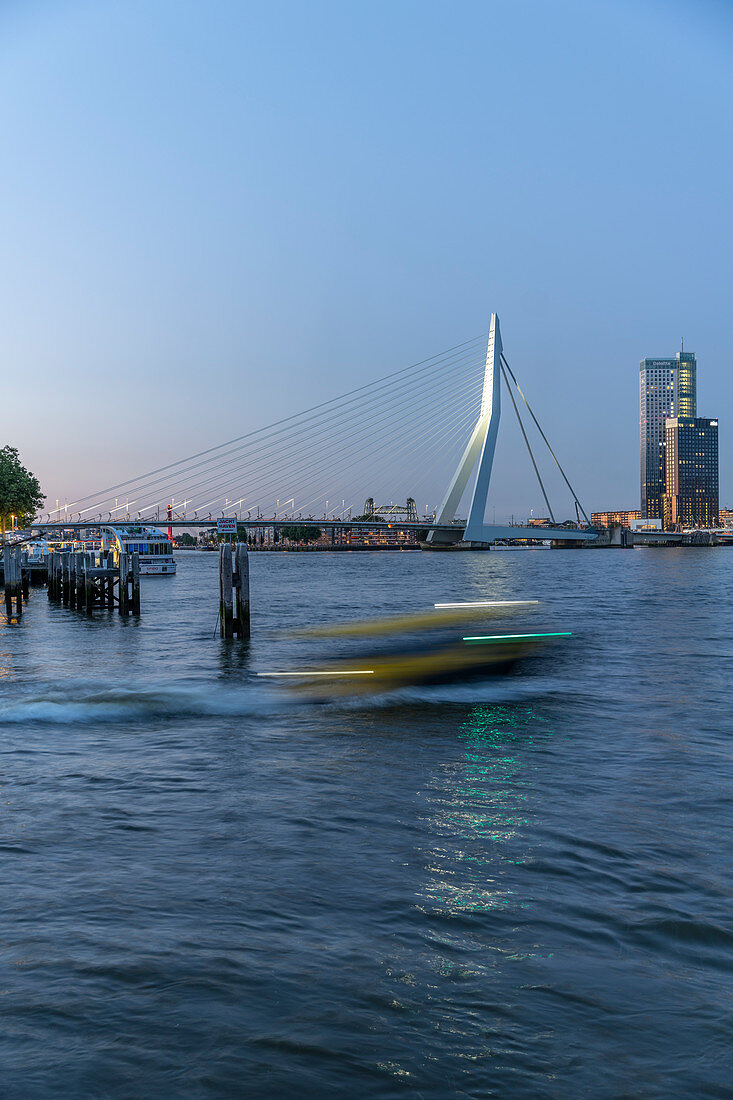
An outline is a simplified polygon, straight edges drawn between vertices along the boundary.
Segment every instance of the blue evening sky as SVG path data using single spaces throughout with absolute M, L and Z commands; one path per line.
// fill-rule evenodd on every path
M 730 4 L 702 0 L 483 0 L 267 0 L 5 1 L 0 10 L 0 118 L 3 152 L 0 197 L 3 395 L 5 434 L 41 478 L 50 500 L 78 495 L 251 429 L 479 334 L 498 311 L 507 355 L 538 410 L 588 509 L 638 506 L 638 360 L 675 353 L 681 337 L 698 356 L 699 413 L 721 417 L 721 503 L 733 503 L 731 267 L 733 263 L 733 23 Z M 498 516 L 543 510 L 506 407 L 492 498 Z M 450 471 L 435 469 L 436 500 Z M 406 492 L 395 471 L 394 498 Z

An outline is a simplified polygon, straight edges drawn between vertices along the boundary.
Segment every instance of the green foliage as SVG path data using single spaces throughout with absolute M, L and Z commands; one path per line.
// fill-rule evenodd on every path
M 10 517 L 14 515 L 19 526 L 23 526 L 34 519 L 45 498 L 37 478 L 21 464 L 18 449 L 6 444 L 0 451 L 0 516 L 2 520 L 3 530 Z
M 280 528 L 282 537 L 293 542 L 315 542 L 320 538 L 322 533 L 320 528 L 301 525 L 291 525 Z
M 194 546 L 197 544 L 197 540 L 193 536 L 186 532 L 184 532 L 179 535 L 177 540 L 179 545 L 187 547 Z

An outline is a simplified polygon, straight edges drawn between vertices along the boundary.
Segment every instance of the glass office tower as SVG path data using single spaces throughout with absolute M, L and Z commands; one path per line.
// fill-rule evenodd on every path
M 664 449 L 665 420 L 669 418 L 680 417 L 695 418 L 697 414 L 696 401 L 696 358 L 694 354 L 679 351 L 673 359 L 643 359 L 640 364 L 640 456 L 641 510 L 643 519 L 663 519 L 663 499 L 665 492 Z
M 666 419 L 665 428 L 665 474 L 664 529 L 700 527 L 705 528 L 717 527 L 719 522 L 718 461 L 718 423 L 717 419 L 680 417 Z

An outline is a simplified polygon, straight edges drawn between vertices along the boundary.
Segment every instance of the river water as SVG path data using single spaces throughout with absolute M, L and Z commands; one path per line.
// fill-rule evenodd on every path
M 2 858 L 0 1092 L 4 1098 L 67 1097 L 732 1097 L 733 1068 L 732 779 L 733 554 L 719 548 L 592 552 L 252 554 L 253 639 L 249 647 L 217 636 L 217 555 L 180 553 L 177 577 L 144 579 L 139 621 L 100 611 L 91 618 L 49 604 L 44 589 L 35 590 L 20 624 L 0 619 L 0 847 Z M 542 623 L 574 636 L 516 675 L 494 682 L 404 692 L 391 698 L 320 705 L 296 701 L 254 675 L 292 657 L 281 628 L 480 598 L 540 598 Z

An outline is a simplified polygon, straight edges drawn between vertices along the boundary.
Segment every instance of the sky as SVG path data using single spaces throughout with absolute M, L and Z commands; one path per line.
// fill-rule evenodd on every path
M 4 436 L 39 477 L 50 502 L 69 500 L 257 428 L 479 335 L 498 312 L 507 356 L 588 511 L 639 507 L 638 366 L 641 357 L 673 355 L 683 341 L 698 357 L 698 413 L 720 417 L 721 504 L 733 504 L 733 395 L 731 298 L 733 141 L 732 6 L 712 0 L 450 0 L 292 0 L 191 2 L 187 0 L 6 0 L 0 7 L 0 214 Z M 545 511 L 508 405 L 504 408 L 490 500 L 497 518 Z M 362 493 L 405 498 L 404 470 L 374 488 L 366 465 Z M 437 463 L 428 501 L 439 501 L 451 472 Z M 569 498 L 558 491 L 558 513 L 570 516 Z

